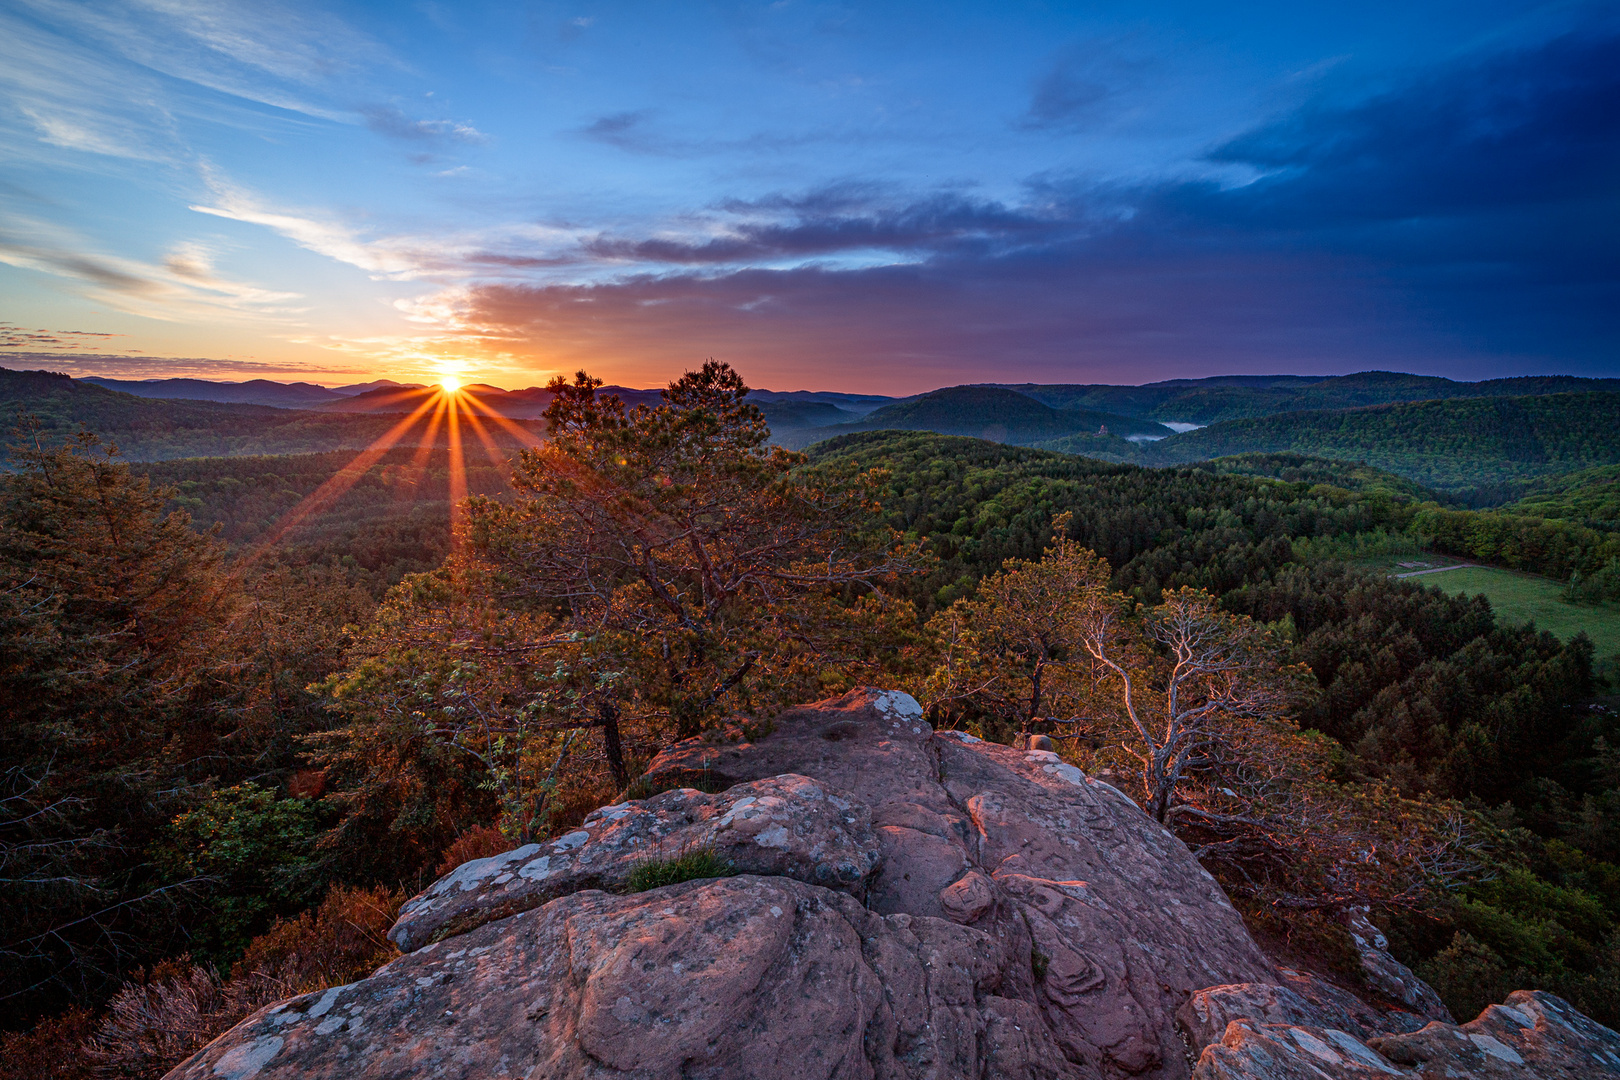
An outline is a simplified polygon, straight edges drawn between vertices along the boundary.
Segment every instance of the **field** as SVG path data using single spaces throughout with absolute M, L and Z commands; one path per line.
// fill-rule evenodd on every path
M 1608 600 L 1599 605 L 1567 603 L 1563 599 L 1563 586 L 1546 578 L 1502 569 L 1475 566 L 1426 575 L 1414 580 L 1438 587 L 1450 594 L 1485 594 L 1499 618 L 1508 623 L 1519 624 L 1533 620 L 1538 628 L 1551 631 L 1561 639 L 1568 640 L 1583 629 L 1593 641 L 1598 659 L 1605 660 L 1620 653 L 1620 603 Z

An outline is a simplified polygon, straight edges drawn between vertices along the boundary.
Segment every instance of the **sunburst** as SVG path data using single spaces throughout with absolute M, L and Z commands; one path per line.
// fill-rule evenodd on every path
M 436 381 L 438 393 L 430 393 L 371 445 L 282 516 L 268 534 L 246 558 L 238 561 L 236 573 L 241 573 L 311 517 L 326 510 L 359 481 L 387 451 L 402 442 L 416 441 L 419 448 L 409 468 L 421 473 L 443 430 L 449 452 L 450 511 L 453 545 L 459 545 L 467 486 L 464 435 L 469 429 L 490 463 L 498 468 L 506 467 L 506 459 L 485 425 L 486 421 L 504 430 L 523 446 L 536 446 L 541 440 L 533 432 L 501 415 L 466 388 L 458 376 L 445 374 Z M 410 403 L 415 392 L 405 390 L 397 395 L 402 407 Z

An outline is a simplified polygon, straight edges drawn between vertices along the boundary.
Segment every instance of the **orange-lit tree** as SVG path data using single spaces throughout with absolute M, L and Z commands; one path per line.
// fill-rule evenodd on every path
M 326 740 L 328 760 L 340 767 L 355 814 L 369 785 L 385 804 L 414 799 L 422 818 L 436 817 L 429 792 L 451 790 L 419 769 L 461 784 L 462 766 L 434 760 L 447 746 L 484 777 L 510 834 L 526 835 L 552 791 L 569 780 L 561 762 L 586 763 L 579 733 L 600 733 L 600 759 L 616 788 L 631 780 L 637 756 L 666 738 L 690 736 L 730 715 L 761 713 L 911 664 L 916 613 L 884 587 L 922 560 L 879 521 L 873 495 L 881 476 L 810 468 L 804 456 L 768 446 L 769 431 L 737 373 L 713 361 L 673 382 L 659 407 L 628 410 L 587 374 L 551 383 L 550 438 L 517 461 L 511 500 L 475 498 L 468 503 L 462 548 L 441 571 L 407 580 L 389 599 L 353 670 L 333 683 L 334 693 L 355 722 Z M 366 762 L 385 756 L 398 765 L 385 778 Z

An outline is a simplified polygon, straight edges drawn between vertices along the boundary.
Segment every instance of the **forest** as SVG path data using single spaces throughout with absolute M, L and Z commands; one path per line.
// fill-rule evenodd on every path
M 552 384 L 543 445 L 503 448 L 504 462 L 409 444 L 358 459 L 356 445 L 300 453 L 138 462 L 122 452 L 135 415 L 51 384 L 16 433 L 0 492 L 0 696 L 12 721 L 0 736 L 0 858 L 8 878 L 0 911 L 0 997 L 8 1004 L 0 1076 L 154 1076 L 263 1002 L 354 978 L 390 955 L 382 934 L 401 900 L 459 862 L 565 831 L 602 802 L 647 795 L 638 772 L 670 740 L 767 722 L 779 707 L 871 682 L 914 692 L 936 723 L 1001 741 L 1042 731 L 1074 762 L 1127 788 L 1194 848 L 1278 955 L 1329 967 L 1345 962 L 1343 910 L 1367 905 L 1407 961 L 1463 1015 L 1523 985 L 1552 989 L 1601 1022 L 1620 1023 L 1620 748 L 1612 662 L 1589 643 L 1498 620 L 1489 603 L 1372 568 L 1369 552 L 1432 551 L 1571 580 L 1594 599 L 1620 594 L 1620 548 L 1601 511 L 1613 470 L 1545 481 L 1521 502 L 1482 511 L 1369 457 L 1337 461 L 1292 447 L 1157 468 L 926 431 L 856 431 L 797 452 L 780 448 L 737 373 L 712 362 L 672 383 L 657 407 L 630 409 L 587 376 Z M 1185 729 L 1188 745 L 1222 748 L 1183 770 L 1174 745 L 1144 742 L 1125 725 L 1119 671 L 1159 695 L 1176 627 L 1195 625 L 1224 643 L 1252 709 L 1207 690 L 1221 723 Z M 1513 412 L 1568 469 L 1590 460 L 1600 394 L 1570 396 L 1556 413 L 1479 397 L 1463 406 Z M 1522 478 L 1512 467 L 1445 481 L 1452 488 Z M 342 498 L 310 502 L 345 469 L 354 473 Z M 191 423 L 191 404 L 143 402 Z M 1354 852 L 1369 842 L 1386 855 L 1375 871 Z M 1406 406 L 1370 412 L 1380 425 L 1415 414 Z

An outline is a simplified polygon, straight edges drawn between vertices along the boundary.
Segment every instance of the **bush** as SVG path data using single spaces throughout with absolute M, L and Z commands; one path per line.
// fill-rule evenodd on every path
M 89 1010 L 76 1007 L 61 1015 L 44 1021 L 27 1032 L 0 1034 L 0 1080 L 92 1080 L 91 1065 L 82 1052 L 82 1046 L 95 1030 L 94 1016 Z
M 634 865 L 625 889 L 626 893 L 637 893 L 690 880 L 721 877 L 735 875 L 738 871 L 710 847 L 700 847 L 688 850 L 684 849 L 675 857 L 667 859 L 652 858 Z

